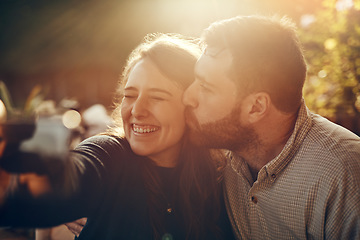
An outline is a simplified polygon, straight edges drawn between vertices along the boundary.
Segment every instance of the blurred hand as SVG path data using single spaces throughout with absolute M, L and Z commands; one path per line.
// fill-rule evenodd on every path
M 10 174 L 6 172 L 0 168 L 0 206 L 2 205 L 5 199 L 5 198 L 8 188 L 10 181 Z
M 0 168 L 0 205 L 3 203 L 5 195 L 9 185 L 10 179 L 10 174 L 9 174 Z M 0 159 L 4 151 L 6 144 L 6 143 L 3 138 L 3 128 L 1 124 L 0 127 Z
M 1 158 L 5 149 L 6 143 L 5 139 L 4 138 L 4 130 L 3 130 L 4 128 L 2 124 L 0 124 L 0 158 Z
M 70 231 L 78 237 L 81 232 L 87 221 L 87 218 L 83 218 L 79 219 L 73 222 L 67 223 L 65 224 Z

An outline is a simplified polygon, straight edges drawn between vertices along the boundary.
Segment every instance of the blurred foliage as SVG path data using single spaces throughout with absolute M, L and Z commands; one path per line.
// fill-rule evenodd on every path
M 43 90 L 41 86 L 37 85 L 32 89 L 23 106 L 14 106 L 14 104 L 10 93 L 6 85 L 3 81 L 0 81 L 0 99 L 4 105 L 5 109 L 4 109 L 7 120 L 11 122 L 22 121 L 33 121 L 35 117 L 35 112 L 37 107 L 43 102 L 45 95 Z
M 300 38 L 304 46 L 306 58 L 309 65 L 307 81 L 305 84 L 304 92 L 306 104 L 311 110 L 331 119 L 335 121 L 339 121 L 345 117 L 353 119 L 351 130 L 357 131 L 360 117 L 360 0 L 346 1 L 348 0 L 323 0 L 323 8 L 311 16 L 307 16 L 310 21 L 300 29 Z

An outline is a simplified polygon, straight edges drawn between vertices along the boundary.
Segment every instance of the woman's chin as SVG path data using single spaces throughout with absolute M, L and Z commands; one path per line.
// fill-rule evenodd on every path
M 135 144 L 130 142 L 130 146 L 132 150 L 136 155 L 143 156 L 147 156 L 151 155 L 152 151 L 148 148 L 148 146 L 141 145 L 139 144 Z

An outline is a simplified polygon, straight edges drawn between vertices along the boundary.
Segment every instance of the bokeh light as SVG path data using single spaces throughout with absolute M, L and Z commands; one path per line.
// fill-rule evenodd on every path
M 324 45 L 325 49 L 330 50 L 334 49 L 337 45 L 337 43 L 336 39 L 332 38 L 328 38 L 324 43 Z
M 350 9 L 354 5 L 353 0 L 338 0 L 336 3 L 336 8 L 338 11 L 342 11 Z
M 312 23 L 316 21 L 316 19 L 315 15 L 311 14 L 305 14 L 301 16 L 300 21 L 300 26 L 304 28 L 305 28 L 309 27 Z
M 80 113 L 75 110 L 69 110 L 65 112 L 62 117 L 62 121 L 65 127 L 69 129 L 73 129 L 79 127 L 81 122 L 81 117 Z
M 326 70 L 320 70 L 318 73 L 318 77 L 320 78 L 324 78 L 328 75 L 327 74 Z

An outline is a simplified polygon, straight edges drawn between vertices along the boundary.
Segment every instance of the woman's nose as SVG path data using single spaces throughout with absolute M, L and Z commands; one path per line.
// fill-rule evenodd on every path
M 148 107 L 148 102 L 145 98 L 141 97 L 138 97 L 133 104 L 131 111 L 131 114 L 136 118 L 146 117 L 147 116 L 149 112 Z
M 196 82 L 193 82 L 185 91 L 183 97 L 183 101 L 184 105 L 189 107 L 196 108 L 198 105 L 197 96 L 196 92 L 197 94 L 196 88 L 197 90 Z

